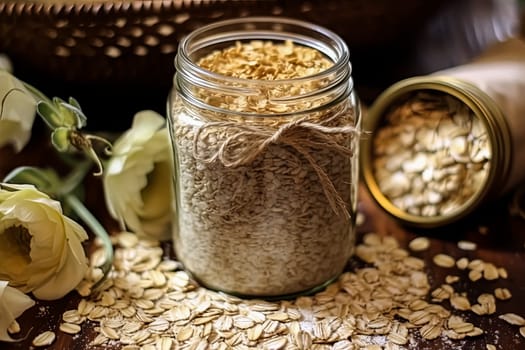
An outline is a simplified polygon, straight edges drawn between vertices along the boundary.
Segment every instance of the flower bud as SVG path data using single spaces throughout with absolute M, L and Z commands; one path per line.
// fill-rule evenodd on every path
M 26 145 L 30 138 L 36 110 L 36 99 L 26 89 L 20 81 L 6 71 L 0 69 L 0 147 L 11 143 L 17 153 Z

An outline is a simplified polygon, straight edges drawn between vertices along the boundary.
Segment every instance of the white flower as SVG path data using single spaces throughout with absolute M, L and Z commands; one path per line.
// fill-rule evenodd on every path
M 111 157 L 105 169 L 103 183 L 106 202 L 111 216 L 119 221 L 122 229 L 127 229 L 138 234 L 161 240 L 170 239 L 171 207 L 171 158 L 171 151 L 168 131 L 165 125 L 165 119 L 157 113 L 152 111 L 141 111 L 134 116 L 132 127 L 121 136 L 113 145 Z
M 17 153 L 26 145 L 30 138 L 31 134 L 31 130 L 36 113 L 36 106 L 37 102 L 20 81 L 4 70 L 0 70 L 0 147 L 11 143 Z
M 14 288 L 9 286 L 7 281 L 0 281 L 0 341 L 7 341 L 11 342 L 15 340 L 10 337 L 7 331 L 8 327 L 26 310 L 34 305 L 35 303 L 31 298 L 22 292 Z
M 30 185 L 0 184 L 0 280 L 8 280 L 9 284 L 25 293 L 32 292 L 36 298 L 47 300 L 59 299 L 75 288 L 83 278 L 88 266 L 84 250 L 81 242 L 88 238 L 84 228 L 63 214 L 60 202 L 54 200 Z

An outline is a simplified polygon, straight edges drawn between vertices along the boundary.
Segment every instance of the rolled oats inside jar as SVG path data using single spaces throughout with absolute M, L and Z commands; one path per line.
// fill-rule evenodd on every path
M 195 31 L 181 42 L 175 62 L 177 71 L 169 104 L 169 124 L 174 152 L 176 197 L 174 247 L 178 257 L 197 280 L 211 288 L 242 295 L 265 296 L 280 296 L 308 291 L 323 285 L 339 275 L 353 251 L 356 205 L 360 119 L 358 104 L 354 95 L 347 47 L 339 37 L 323 28 L 299 21 L 279 18 L 244 18 L 216 23 Z

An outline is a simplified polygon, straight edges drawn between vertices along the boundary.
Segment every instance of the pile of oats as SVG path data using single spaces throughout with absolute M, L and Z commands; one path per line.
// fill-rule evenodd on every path
M 257 83 L 257 94 L 241 94 L 236 89 L 230 94 L 228 89 L 197 89 L 194 97 L 224 112 L 218 113 L 205 109 L 188 111 L 177 104 L 170 126 L 177 162 L 177 209 L 178 230 L 173 234 L 176 255 L 200 282 L 211 288 L 251 296 L 292 294 L 321 285 L 340 274 L 353 250 L 358 161 L 356 128 L 335 132 L 357 123 L 349 101 L 341 101 L 324 108 L 323 104 L 335 98 L 326 92 L 317 101 L 312 94 L 330 83 L 335 76 L 296 82 L 290 80 L 271 86 L 267 83 L 314 75 L 327 70 L 333 63 L 317 50 L 287 42 L 280 43 L 252 41 L 214 52 L 200 60 L 199 65 L 211 71 Z M 297 102 L 292 100 L 302 94 L 310 96 Z M 334 211 L 332 199 L 338 209 L 344 208 L 344 213 Z M 236 112 L 258 113 L 245 116 Z
M 358 266 L 344 273 L 324 290 L 312 295 L 286 300 L 269 301 L 258 299 L 243 299 L 201 287 L 183 270 L 180 263 L 165 256 L 159 242 L 140 240 L 130 233 L 122 233 L 115 237 L 116 250 L 114 268 L 99 290 L 83 297 L 77 308 L 64 312 L 60 331 L 70 334 L 80 333 L 83 327 L 94 327 L 98 334 L 90 345 L 122 344 L 122 350 L 149 349 L 291 349 L 336 350 L 351 349 L 384 350 L 412 348 L 416 337 L 432 340 L 437 338 L 454 340 L 476 337 L 484 333 L 482 329 L 454 312 L 469 310 L 480 315 L 496 314 L 496 300 L 511 298 L 510 291 L 501 288 L 493 294 L 485 293 L 477 297 L 477 304 L 472 305 L 467 301 L 476 297 L 454 288 L 453 282 L 431 289 L 423 260 L 412 255 L 393 238 L 372 233 L 365 235 L 362 244 L 358 245 L 353 265 Z M 525 321 L 520 315 L 504 314 L 498 317 L 516 327 L 525 338 Z M 89 294 L 89 288 L 100 275 L 92 265 L 90 271 L 78 289 L 81 294 Z M 47 344 L 55 338 L 53 332 L 47 332 L 35 339 L 35 345 Z M 506 278 L 505 273 L 500 273 L 500 278 Z

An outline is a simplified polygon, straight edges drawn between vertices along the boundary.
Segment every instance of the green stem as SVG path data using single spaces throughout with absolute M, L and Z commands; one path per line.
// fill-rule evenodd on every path
M 109 235 L 106 230 L 77 197 L 70 194 L 64 194 L 63 200 L 70 205 L 70 206 L 98 238 L 100 238 L 105 251 L 105 262 L 100 267 L 103 273 L 103 277 L 94 284 L 91 290 L 95 290 L 106 278 L 112 266 L 113 260 L 113 247 Z
M 73 192 L 80 184 L 84 179 L 89 170 L 93 164 L 91 160 L 87 160 L 75 165 L 72 172 L 68 174 L 66 178 L 61 181 L 59 192 L 56 194 L 59 198 L 64 197 L 68 194 Z

